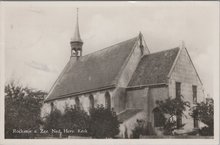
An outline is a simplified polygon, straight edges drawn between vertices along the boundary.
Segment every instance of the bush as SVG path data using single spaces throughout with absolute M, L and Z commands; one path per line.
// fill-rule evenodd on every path
M 61 125 L 63 129 L 74 130 L 74 133 L 65 133 L 64 135 L 66 136 L 71 135 L 75 135 L 84 136 L 88 135 L 89 125 L 90 119 L 88 115 L 85 111 L 75 107 L 75 108 L 70 107 L 66 107 L 64 113 L 62 117 L 62 120 Z
M 157 133 L 155 133 L 151 123 L 149 122 L 148 121 L 147 125 L 145 121 L 141 119 L 142 120 L 137 119 L 136 125 L 134 129 L 132 131 L 133 138 L 140 138 L 140 135 L 154 135 Z
M 119 133 L 119 121 L 118 121 L 116 113 L 114 111 L 104 107 L 103 105 L 98 105 L 97 108 L 94 108 L 90 110 L 90 126 L 89 130 L 90 134 L 93 138 L 112 138 Z
M 134 138 L 139 138 L 141 134 L 142 135 L 146 135 L 147 130 L 145 126 L 143 125 L 145 125 L 145 121 L 143 120 L 141 120 L 137 119 L 135 128 L 132 130 L 133 139 Z
M 192 108 L 192 113 L 190 115 L 194 118 L 196 118 L 207 125 L 209 126 L 207 127 L 205 127 L 199 130 L 199 133 L 202 135 L 209 136 L 213 136 L 214 134 L 214 110 L 213 99 L 210 100 L 212 100 L 211 103 L 206 102 L 205 104 L 205 102 L 197 103 L 195 107 Z
M 143 135 L 144 128 L 140 126 L 136 126 L 134 129 L 133 131 L 132 129 L 132 132 L 133 138 L 138 139 L 136 138 L 140 138 L 140 135 Z
M 80 110 L 82 109 L 76 107 L 74 108 L 66 106 L 65 110 L 63 114 L 61 114 L 61 112 L 55 108 L 54 109 L 50 114 L 45 117 L 44 128 L 46 130 L 53 130 L 51 129 L 61 130 L 63 137 L 66 136 L 70 135 L 87 136 L 91 136 L 94 138 L 112 138 L 119 133 L 119 123 L 115 112 L 109 109 L 104 108 L 103 105 L 100 105 L 96 108 L 94 108 L 90 109 L 90 117 L 84 110 Z M 65 133 L 64 129 L 66 129 L 74 131 L 69 133 L 67 132 Z M 53 136 L 57 136 L 60 134 L 49 134 Z
M 199 134 L 203 136 L 213 136 L 214 134 L 214 129 L 210 127 L 203 127 L 203 128 L 199 130 Z
M 59 136 L 59 134 L 52 134 L 51 131 L 52 129 L 56 129 L 57 130 L 62 129 L 62 114 L 59 109 L 54 108 L 47 116 L 45 116 L 44 126 L 43 127 L 44 129 L 50 131 L 48 132 L 50 133 L 45 135 Z
M 60 134 L 51 132 L 52 129 L 60 130 L 62 132 L 62 136 L 65 137 L 69 135 L 75 135 L 84 136 L 88 135 L 89 123 L 89 117 L 87 113 L 83 110 L 81 110 L 78 108 L 74 108 L 66 106 L 65 109 L 64 113 L 62 114 L 58 109 L 54 108 L 52 112 L 45 117 L 44 125 L 44 129 L 49 131 L 50 135 L 55 136 L 59 136 Z M 67 131 L 68 130 L 70 131 Z
M 163 131 L 164 135 L 172 135 L 172 132 L 177 128 L 176 125 L 177 124 L 176 121 L 171 121 L 173 122 L 169 121 L 167 122 L 166 122 L 163 129 L 164 129 L 164 133 Z

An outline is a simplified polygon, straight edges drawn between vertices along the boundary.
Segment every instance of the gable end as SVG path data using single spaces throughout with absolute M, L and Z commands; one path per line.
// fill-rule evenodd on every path
M 195 67 L 189 54 L 186 48 L 181 48 L 181 49 L 178 54 L 175 61 L 174 62 L 172 67 L 167 77 L 168 77 L 168 79 L 172 78 L 174 72 L 179 62 L 177 61 L 180 61 L 181 58 L 179 57 L 185 57 L 182 55 L 186 55 L 187 58 L 195 73 L 197 78 L 198 78 L 200 84 L 203 85 L 201 80 Z M 182 72 L 180 73 L 184 73 L 186 72 Z M 187 68 L 185 69 L 190 69 L 188 68 Z M 187 67 L 186 65 L 185 67 Z M 188 67 L 190 67 L 189 65 Z M 187 76 L 186 74 L 185 76 Z M 191 73 L 192 75 L 192 72 Z

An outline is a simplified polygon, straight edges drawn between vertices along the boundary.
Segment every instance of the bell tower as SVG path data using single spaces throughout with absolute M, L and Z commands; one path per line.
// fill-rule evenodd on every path
M 71 57 L 77 57 L 77 60 L 81 55 L 82 57 L 82 50 L 83 42 L 80 36 L 79 28 L 78 19 L 78 7 L 77 10 L 76 23 L 74 36 L 72 37 L 70 42 L 71 48 Z

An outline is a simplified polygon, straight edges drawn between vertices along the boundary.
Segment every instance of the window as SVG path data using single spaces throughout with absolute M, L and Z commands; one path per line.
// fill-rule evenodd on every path
M 94 96 L 92 95 L 89 96 L 90 104 L 90 108 L 94 108 Z
M 52 101 L 50 104 L 51 108 L 51 113 L 54 109 L 54 103 Z
M 182 125 L 182 116 L 181 112 L 177 110 L 177 114 L 176 112 L 177 118 L 177 128 L 180 128 Z M 176 82 L 176 98 L 180 98 L 181 96 L 181 83 L 180 82 Z
M 197 86 L 193 85 L 192 87 L 193 97 L 193 103 L 197 103 Z M 194 128 L 198 128 L 198 112 L 195 112 L 194 121 Z
M 106 108 L 109 108 L 110 110 L 111 106 L 111 98 L 109 93 L 108 90 L 105 94 L 105 102 Z
M 197 103 L 197 86 L 193 85 L 192 87 L 193 95 L 193 103 Z
M 164 116 L 160 111 L 158 108 L 156 108 L 153 110 L 154 116 L 154 126 L 157 127 L 163 127 L 165 123 L 166 120 Z
M 75 97 L 75 107 L 79 109 L 80 107 L 80 101 L 78 97 Z
M 176 98 L 180 98 L 181 94 L 181 83 L 180 82 L 176 82 Z

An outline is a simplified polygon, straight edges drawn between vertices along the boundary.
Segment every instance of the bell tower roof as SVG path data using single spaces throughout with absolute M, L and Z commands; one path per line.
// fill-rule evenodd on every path
M 71 39 L 71 42 L 83 42 L 80 36 L 79 28 L 78 17 L 78 7 L 77 9 L 77 13 L 76 20 L 75 31 L 74 35 Z
M 76 22 L 75 33 L 73 37 L 72 37 L 70 42 L 71 48 L 71 57 L 77 57 L 77 60 L 81 55 L 82 57 L 82 50 L 83 42 L 80 36 L 79 28 L 78 19 L 78 7 L 77 9 L 77 13 Z

